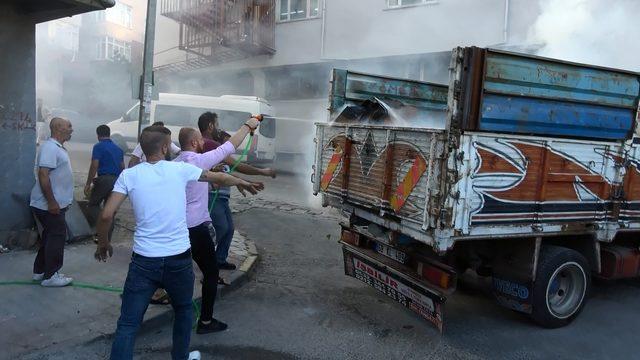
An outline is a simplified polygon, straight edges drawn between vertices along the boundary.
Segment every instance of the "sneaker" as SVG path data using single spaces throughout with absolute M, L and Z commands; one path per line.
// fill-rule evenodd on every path
M 42 281 L 44 278 L 44 273 L 34 273 L 32 277 L 32 280 L 35 281 Z M 64 277 L 64 274 L 62 273 L 57 273 L 61 276 Z
M 219 265 L 219 269 L 224 270 L 235 270 L 237 266 L 231 263 L 226 262 Z
M 205 324 L 200 321 L 198 321 L 198 323 L 196 331 L 197 334 L 204 334 L 225 331 L 228 327 L 228 325 L 222 322 L 215 319 L 212 319 L 211 323 Z
M 68 285 L 72 283 L 73 279 L 69 277 L 67 277 L 62 274 L 56 272 L 51 278 L 44 280 L 42 280 L 41 285 L 45 287 L 63 287 Z
M 189 354 L 188 360 L 199 360 L 201 359 L 201 355 L 199 351 L 191 351 Z

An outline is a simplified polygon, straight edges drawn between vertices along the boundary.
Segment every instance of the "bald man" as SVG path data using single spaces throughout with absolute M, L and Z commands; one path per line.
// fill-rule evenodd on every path
M 65 212 L 73 200 L 73 176 L 69 156 L 63 144 L 70 139 L 73 131 L 72 124 L 68 120 L 56 117 L 52 119 L 50 125 L 51 137 L 41 144 L 37 159 L 37 173 L 36 182 L 32 190 L 30 198 L 30 206 L 34 214 L 43 227 L 39 250 L 35 259 L 33 269 L 33 281 L 41 281 L 41 286 L 50 287 L 62 287 L 70 284 L 73 280 L 58 272 L 63 266 L 64 245 L 66 238 L 66 229 Z
M 193 182 L 186 186 L 186 220 L 193 258 L 203 274 L 202 299 L 201 313 L 196 330 L 196 334 L 205 334 L 227 330 L 227 324 L 213 317 L 213 312 L 216 295 L 219 270 L 216 262 L 215 239 L 213 226 L 208 207 L 208 184 Z M 254 118 L 249 118 L 227 142 L 212 151 L 201 153 L 204 145 L 203 137 L 199 131 L 191 128 L 181 128 L 179 135 L 179 140 L 181 147 L 181 152 L 174 161 L 188 163 L 206 171 L 212 168 L 234 153 L 249 133 L 257 128 L 259 122 Z M 250 183 L 257 189 L 262 190 L 263 183 Z M 243 188 L 237 188 L 244 194 Z

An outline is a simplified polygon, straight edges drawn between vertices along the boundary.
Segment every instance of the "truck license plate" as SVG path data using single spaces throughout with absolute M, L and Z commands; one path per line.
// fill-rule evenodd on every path
M 377 252 L 390 258 L 403 264 L 406 264 L 408 257 L 404 252 L 395 249 L 387 245 L 377 242 L 376 241 L 375 246 L 376 253 Z
M 421 286 L 414 283 L 400 276 L 386 270 L 382 267 L 344 248 L 343 249 L 345 271 L 346 275 L 352 276 L 391 298 L 435 325 L 441 333 L 443 328 L 443 304 L 444 300 L 426 290 Z

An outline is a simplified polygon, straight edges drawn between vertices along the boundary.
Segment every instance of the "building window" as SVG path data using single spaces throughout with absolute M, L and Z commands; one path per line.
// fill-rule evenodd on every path
M 387 6 L 390 8 L 395 8 L 411 6 L 426 4 L 432 4 L 437 2 L 437 0 L 387 0 Z
M 122 60 L 131 61 L 131 44 L 127 42 L 123 41 L 107 36 L 102 38 L 101 38 L 97 45 L 97 51 L 96 55 L 98 60 L 112 60 L 110 61 Z
M 132 28 L 132 10 L 131 6 L 124 4 L 118 1 L 114 6 L 103 11 L 96 11 L 94 14 L 96 22 L 107 21 L 129 28 Z
M 320 16 L 320 10 L 319 8 L 321 0 L 278 0 L 278 21 L 282 22 L 312 18 L 316 18 Z
M 57 45 L 67 50 L 71 50 L 75 54 L 77 53 L 79 40 L 79 30 L 77 25 L 66 21 L 66 19 L 59 19 L 48 23 L 47 22 L 49 40 L 51 44 Z

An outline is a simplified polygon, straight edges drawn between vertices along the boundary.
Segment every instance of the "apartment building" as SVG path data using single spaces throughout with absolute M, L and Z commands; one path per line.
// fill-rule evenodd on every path
M 331 68 L 338 68 L 443 83 L 447 82 L 450 50 L 457 46 L 471 45 L 510 48 L 526 47 L 528 31 L 540 12 L 537 1 L 523 0 L 239 0 L 230 1 L 209 0 L 162 0 L 160 4 L 154 62 L 159 90 L 215 96 L 225 94 L 252 95 L 263 97 L 273 105 L 278 119 L 324 121 Z
M 146 0 L 117 0 L 113 7 L 72 17 L 54 20 L 37 26 L 37 94 L 48 108 L 62 109 L 64 114 L 75 114 L 79 118 L 97 118 L 104 121 L 109 119 L 125 110 L 133 102 L 131 94 L 131 84 L 141 69 L 146 8 Z

